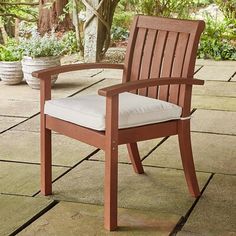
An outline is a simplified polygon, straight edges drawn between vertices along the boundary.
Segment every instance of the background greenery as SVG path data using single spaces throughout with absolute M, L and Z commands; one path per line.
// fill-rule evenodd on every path
M 131 0 L 132 1 L 121 0 L 119 3 L 114 16 L 112 28 L 112 37 L 114 41 L 127 39 L 128 35 L 128 31 L 134 15 L 136 14 L 153 15 L 170 17 L 187 18 L 187 19 L 196 18 L 195 13 L 213 3 L 217 4 L 224 15 L 224 19 L 218 19 L 217 17 L 213 17 L 209 15 L 205 15 L 206 28 L 202 36 L 198 54 L 199 58 L 222 60 L 236 60 L 236 0 L 218 0 L 214 1 L 210 0 L 188 0 L 190 1 L 182 0 Z
M 131 23 L 135 14 L 154 15 L 158 16 L 183 18 L 190 19 L 199 19 L 199 12 L 211 4 L 216 4 L 223 14 L 223 18 L 208 14 L 203 15 L 206 23 L 206 28 L 202 36 L 198 53 L 198 58 L 203 58 L 219 60 L 236 60 L 236 0 L 143 0 L 109 0 L 112 2 L 118 2 L 113 20 L 111 31 L 111 36 L 112 40 L 111 45 L 125 45 L 125 42 L 128 37 Z M 37 25 L 39 18 L 39 2 L 35 0 L 4 0 L 0 6 L 0 60 L 20 60 L 21 54 L 30 49 L 32 56 L 46 55 L 50 55 L 58 51 L 68 54 L 78 51 L 83 52 L 83 29 L 84 19 L 78 19 L 78 24 L 73 31 L 67 32 L 57 32 L 56 36 L 51 35 L 50 44 L 43 43 L 40 46 L 34 41 L 27 46 L 25 41 L 29 42 L 32 32 L 37 31 Z M 63 13 L 59 18 L 63 18 L 66 13 L 70 15 L 71 18 L 74 13 L 73 8 L 77 3 L 77 10 L 76 15 L 83 12 L 85 8 L 81 0 L 64 0 L 68 2 Z M 19 41 L 21 45 L 18 50 Z M 52 0 L 60 2 L 62 0 Z M 45 2 L 51 3 L 51 0 Z M 51 44 L 54 46 L 50 49 Z M 40 52 L 37 47 L 41 48 Z

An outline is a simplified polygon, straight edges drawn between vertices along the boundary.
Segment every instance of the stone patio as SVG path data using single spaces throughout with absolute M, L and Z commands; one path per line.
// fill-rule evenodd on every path
M 170 235 L 197 236 L 236 235 L 236 93 L 236 62 L 219 62 L 198 60 L 195 77 L 206 80 L 205 86 L 196 86 L 193 90 L 192 142 L 197 174 L 202 194 L 198 199 L 193 199 L 188 193 L 180 160 L 180 156 L 176 137 L 157 139 L 138 143 L 145 171 L 144 175 L 135 174 L 128 158 L 128 154 L 125 146 L 119 147 L 119 231 L 109 233 L 103 229 L 103 189 L 104 153 L 97 149 L 55 133 L 53 133 L 53 195 L 49 197 L 40 196 L 39 187 L 39 91 L 30 89 L 25 83 L 15 86 L 4 86 L 0 80 L 0 231 L 0 235 L 53 235 L 61 236 L 88 235 Z M 102 69 L 61 74 L 53 90 L 53 97 L 81 96 L 94 93 L 100 88 L 121 82 L 122 72 Z

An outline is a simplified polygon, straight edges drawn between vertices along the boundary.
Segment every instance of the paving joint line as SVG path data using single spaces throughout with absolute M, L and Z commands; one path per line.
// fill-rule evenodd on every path
M 235 112 L 236 114 L 236 111 L 227 110 L 229 111 L 225 110 L 214 109 L 200 108 L 192 108 L 198 110 L 212 111 L 218 111 L 231 112 Z M 232 97 L 235 98 L 236 98 L 236 97 Z
M 171 136 L 167 136 L 165 137 L 153 148 L 141 159 L 142 162 L 152 153 L 161 145 L 167 140 L 169 140 L 167 139 Z M 191 115 L 198 109 L 194 108 L 193 108 L 190 114 Z
M 100 149 L 96 149 L 96 150 L 92 152 L 87 156 L 73 166 L 69 168 L 64 172 L 52 181 L 52 184 L 61 178 L 72 170 L 84 161 L 87 160 L 92 156 L 97 153 Z M 40 193 L 40 191 L 38 191 L 31 196 L 34 197 Z
M 35 114 L 20 122 L 10 127 L 5 130 L 1 131 L 0 134 L 2 134 L 12 129 L 25 122 L 38 115 L 39 114 L 41 113 L 39 112 Z
M 148 164 L 143 164 L 143 166 L 157 168 L 163 169 L 167 169 L 174 170 L 183 171 L 183 169 L 179 168 L 165 166 L 161 166 Z M 210 174 L 213 172 L 208 171 L 210 172 L 201 170 L 196 170 L 196 172 Z M 218 174 L 223 174 L 221 173 L 215 173 Z M 233 174 L 228 174 L 231 175 Z
M 68 96 L 68 97 L 72 97 L 76 95 L 89 88 L 95 85 L 104 81 L 106 79 L 102 79 L 92 84 L 87 86 L 88 87 L 85 87 L 74 93 Z
M 36 162 L 20 161 L 12 160 L 8 160 L 0 159 L 0 162 L 13 163 L 20 164 L 35 165 L 40 165 L 40 163 Z M 58 164 L 52 164 L 52 167 L 58 167 L 67 168 L 71 168 L 71 166 L 62 165 Z
M 100 149 L 97 149 L 91 153 L 80 161 L 73 166 L 69 168 L 64 172 L 52 181 L 52 184 L 61 178 L 72 170 L 84 161 L 87 160 L 92 156 L 97 153 Z M 38 191 L 31 196 L 34 197 L 40 193 L 40 190 Z
M 201 64 L 200 68 L 197 69 L 194 73 L 194 75 L 200 71 L 204 66 L 202 65 Z
M 236 136 L 236 134 L 230 134 L 220 133 L 205 131 L 195 131 L 193 130 L 190 132 L 195 133 L 201 133 L 212 134 L 219 135 L 232 136 Z
M 103 71 L 104 73 L 104 69 L 101 69 L 100 71 L 90 76 L 91 77 L 93 78 L 94 77 L 97 75 L 102 73 Z
M 231 81 L 234 77 L 236 74 L 236 70 L 230 78 L 229 78 L 228 82 L 232 82 Z
M 212 95 L 198 94 L 193 94 L 193 96 L 196 96 L 207 97 L 205 96 L 209 97 L 224 98 L 236 98 L 236 96 L 228 96 L 216 95 Z M 213 110 L 215 109 L 210 109 Z
M 178 222 L 172 231 L 169 235 L 171 236 L 175 236 L 178 232 L 180 232 L 186 223 L 192 212 L 197 204 L 201 198 L 204 192 L 211 181 L 215 174 L 216 173 L 211 173 L 211 175 L 202 189 L 200 193 L 200 196 L 196 198 L 194 202 L 190 208 L 185 215 L 186 216 L 182 216 L 179 222 L 179 225 Z
M 22 197 L 26 197 L 30 198 L 33 196 L 24 194 L 13 193 L 1 192 L 0 195 L 9 196 Z
M 88 159 L 88 161 L 93 162 L 98 162 L 105 163 L 105 160 L 92 159 Z M 132 163 L 122 161 L 118 161 L 118 164 L 128 165 L 132 165 Z
M 18 234 L 20 232 L 26 228 L 35 221 L 47 212 L 57 205 L 60 202 L 57 200 L 53 200 L 53 202 L 51 203 L 39 212 L 36 214 L 30 219 L 14 231 L 10 234 L 8 235 L 10 236 L 14 236 Z
M 171 136 L 166 136 L 168 137 L 164 137 L 156 146 L 153 146 L 155 147 L 151 149 L 141 160 L 142 163 L 151 153 L 152 153 L 161 145 Z
M 13 118 L 21 118 L 26 119 L 30 117 L 25 116 L 10 115 L 0 115 L 0 117 Z

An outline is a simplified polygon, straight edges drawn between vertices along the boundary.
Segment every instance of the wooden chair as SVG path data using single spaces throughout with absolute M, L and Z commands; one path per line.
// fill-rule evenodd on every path
M 137 146 L 138 141 L 174 135 L 178 135 L 183 167 L 189 191 L 194 197 L 198 197 L 200 194 L 193 161 L 190 136 L 190 117 L 192 85 L 203 85 L 205 81 L 193 79 L 194 70 L 199 39 L 205 25 L 203 21 L 183 20 L 145 16 L 136 16 L 132 26 L 124 64 L 106 64 L 96 63 L 65 65 L 34 72 L 33 76 L 40 78 L 41 110 L 41 192 L 45 195 L 52 195 L 51 150 L 51 130 L 58 132 L 101 149 L 105 151 L 104 213 L 104 225 L 107 230 L 115 230 L 117 226 L 117 195 L 118 145 L 127 144 L 129 155 L 135 172 L 140 174 L 144 172 L 141 162 Z M 51 100 L 51 75 L 78 70 L 91 69 L 95 68 L 123 69 L 123 79 L 121 84 L 99 89 L 98 94 L 88 98 L 80 99 L 67 98 L 59 100 Z M 96 108 L 102 105 L 101 118 L 99 111 L 92 111 L 87 121 L 77 121 L 83 113 L 80 102 L 89 110 L 94 102 L 99 104 Z M 129 114 L 134 115 L 134 119 L 141 119 L 137 121 L 130 120 L 128 125 L 123 118 L 126 114 L 122 106 L 129 106 L 130 101 L 134 101 Z M 172 108 L 174 115 L 167 114 L 163 119 L 158 116 L 166 109 Z M 93 121 L 93 112 L 98 112 L 99 121 Z M 138 116 L 145 116 L 144 121 Z M 135 112 L 144 112 L 144 114 L 136 114 Z M 145 114 L 146 109 L 149 109 L 149 113 Z M 61 103 L 64 110 L 60 110 Z M 69 106 L 74 103 L 74 108 Z M 150 109 L 149 102 L 152 104 Z M 95 126 L 99 123 L 100 127 Z M 141 111 L 138 110 L 141 105 Z

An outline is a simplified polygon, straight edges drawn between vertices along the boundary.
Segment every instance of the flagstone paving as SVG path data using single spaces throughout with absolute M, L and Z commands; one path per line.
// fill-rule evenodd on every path
M 0 116 L 0 133 L 16 125 L 25 120 L 26 120 L 26 118 L 12 117 L 8 117 Z
M 119 213 L 119 232 L 114 232 L 108 233 L 103 227 L 103 207 L 95 205 L 66 202 L 62 201 L 51 210 L 45 214 L 18 235 L 30 236 L 35 235 L 35 236 L 42 235 L 53 236 L 55 235 L 60 236 L 69 235 L 67 236 L 80 235 L 121 235 L 125 236 L 134 235 L 143 236 L 141 235 L 160 236 L 168 235 L 172 230 L 179 219 L 179 215 L 160 213 L 149 211 L 145 211 L 130 209 L 124 209 L 122 208 L 118 209 Z
M 1 99 L 0 112 L 0 116 L 4 116 L 21 117 L 27 118 L 32 116 L 38 112 L 39 112 L 39 103 L 36 101 L 25 101 L 15 100 L 9 99 L 11 100 Z
M 227 82 L 205 81 L 204 85 L 202 86 L 194 86 L 193 89 L 193 94 L 196 95 L 216 96 L 219 97 L 236 97 L 236 83 L 234 82 Z
M 185 181 L 184 175 L 182 170 L 176 170 L 147 167 L 145 169 L 145 174 L 141 175 L 134 173 L 131 165 L 123 164 L 119 164 L 119 206 L 123 208 L 129 208 L 145 210 L 153 210 L 160 212 L 164 212 L 183 215 L 192 205 L 195 199 L 189 195 Z M 97 204 L 102 205 L 103 201 L 104 163 L 96 161 L 85 161 L 69 172 L 62 178 L 57 181 L 53 184 L 53 199 L 75 202 Z M 201 190 L 211 175 L 205 173 L 198 173 L 199 182 Z
M 213 66 L 206 66 L 202 68 L 196 74 L 196 76 L 198 79 L 220 81 L 227 81 L 233 76 L 236 71 L 236 70 L 235 66 L 225 66 L 223 70 L 222 71 L 222 67 L 211 65 Z
M 206 80 L 204 86 L 195 86 L 193 90 L 193 97 L 192 108 L 196 108 L 192 120 L 192 144 L 196 168 L 202 195 L 197 201 L 189 195 L 182 168 L 178 147 L 177 137 L 157 139 L 139 143 L 140 155 L 143 160 L 145 174 L 141 175 L 135 174 L 129 160 L 126 146 L 121 146 L 119 150 L 119 231 L 110 233 L 103 229 L 103 191 L 104 153 L 86 145 L 58 134 L 53 133 L 53 195 L 48 197 L 40 196 L 39 191 L 39 91 L 30 89 L 25 82 L 15 86 L 7 86 L 0 83 L 0 235 L 25 235 L 111 235 L 115 234 L 126 235 L 182 235 L 191 236 L 236 235 L 235 195 L 236 177 L 236 132 L 235 128 L 236 96 L 236 62 L 223 61 L 217 62 L 207 60 L 197 60 L 196 73 L 194 77 Z M 97 90 L 121 82 L 122 70 L 103 70 L 99 69 L 65 73 L 60 75 L 52 91 L 53 98 L 73 96 L 77 97 L 92 94 L 97 94 Z
M 0 156 L 0 160 L 5 160 L 22 162 L 35 163 L 40 163 L 39 155 L 39 139 L 40 141 L 39 133 L 24 131 L 11 131 L 6 133 L 0 134 L 0 143 L 1 149 Z M 52 161 L 54 165 L 58 165 L 70 167 L 74 166 L 77 163 L 82 160 L 97 149 L 88 145 L 69 138 L 65 136 L 57 134 L 52 134 L 52 149 L 53 157 Z M 27 145 L 29 147 L 26 152 Z M 15 140 L 14 142 L 11 140 Z
M 205 96 L 193 95 L 192 100 L 192 108 L 209 109 L 225 111 L 236 111 L 236 97 L 232 98 L 226 97 Z
M 221 235 L 236 235 L 236 201 L 235 203 L 236 187 L 235 183 L 236 181 L 236 176 L 215 175 L 211 182 L 196 206 L 193 211 L 186 224 L 184 225 L 183 230 L 186 234 L 191 233 L 195 233 L 198 235 L 206 235 L 210 236 Z M 178 235 L 185 235 L 180 232 Z
M 198 133 L 192 132 L 192 145 L 195 163 L 195 166 L 198 171 L 210 172 L 215 173 L 236 174 L 236 164 L 235 160 L 236 154 L 236 136 L 214 134 L 202 133 Z M 177 135 L 169 138 L 143 161 L 143 165 L 148 165 L 161 167 L 180 168 L 181 170 L 182 166 L 181 159 L 178 144 L 178 140 Z
M 8 162 L 1 162 L 0 167 L 0 193 L 8 194 L 25 195 L 31 196 L 38 192 L 39 190 L 39 183 L 40 166 L 38 165 L 20 163 Z M 65 172 L 68 168 L 62 167 L 53 167 L 53 179 L 57 178 L 59 176 Z
M 221 111 L 211 110 L 205 110 L 197 109 L 192 116 L 192 131 L 202 132 L 206 132 L 222 134 L 236 135 L 236 112 Z
M 40 132 L 40 114 L 39 114 L 35 116 L 32 116 L 34 117 L 28 119 L 27 122 L 24 122 L 16 126 L 11 130 L 16 131 L 25 131 L 36 132 Z
M 55 84 L 52 91 L 52 96 L 55 97 L 64 97 L 68 96 L 97 82 L 101 80 L 99 77 L 98 79 L 91 77 L 88 76 L 95 75 L 99 72 L 94 71 L 93 73 L 89 73 L 89 71 L 84 71 L 84 70 L 80 72 L 70 72 L 61 74 Z M 1 83 L 0 84 L 0 88 L 1 92 L 0 95 L 0 99 L 3 100 L 8 99 L 6 100 L 28 101 L 39 101 L 39 97 L 40 95 L 39 90 L 32 89 L 25 83 L 27 82 L 23 82 L 19 85 L 15 86 L 8 86 Z
M 42 199 L 30 197 L 16 196 L 4 195 L 0 194 L 0 210 L 1 208 L 0 215 L 1 215 L 0 220 L 0 235 L 8 235 L 12 233 L 24 224 L 24 223 L 28 221 L 34 216 L 46 208 L 52 201 L 46 199 Z
M 98 74 L 94 76 L 94 78 L 98 78 L 111 79 L 119 79 L 121 80 L 122 78 L 123 70 L 115 69 L 111 70 L 107 69 L 104 69 L 103 72 Z

